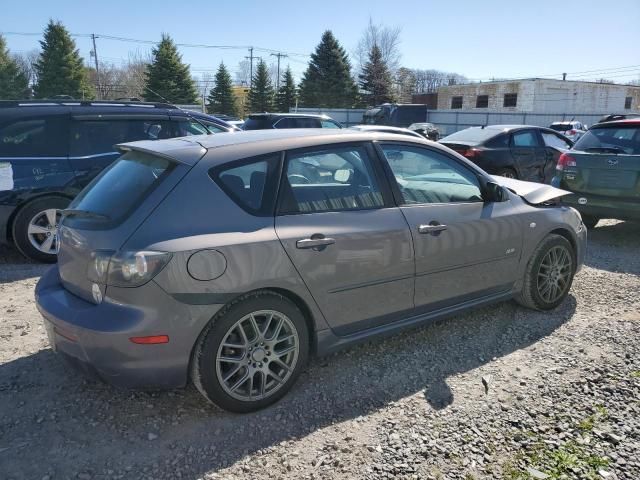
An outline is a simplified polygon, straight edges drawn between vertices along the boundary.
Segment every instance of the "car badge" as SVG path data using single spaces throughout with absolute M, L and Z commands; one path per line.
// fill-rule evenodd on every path
M 616 159 L 609 159 L 608 162 L 609 166 L 613 166 L 611 167 L 618 165 L 618 160 Z

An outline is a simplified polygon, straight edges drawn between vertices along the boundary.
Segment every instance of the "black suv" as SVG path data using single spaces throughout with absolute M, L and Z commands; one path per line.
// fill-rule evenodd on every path
M 249 115 L 245 121 L 242 130 L 280 129 L 295 128 L 343 128 L 343 126 L 338 122 L 325 115 L 286 113 L 260 113 Z
M 55 262 L 57 246 L 57 228 L 61 212 L 79 191 L 119 155 L 114 148 L 115 144 L 137 140 L 162 139 L 175 137 L 234 131 L 234 127 L 216 118 L 197 112 L 187 112 L 168 104 L 133 102 L 88 102 L 72 100 L 0 101 L 0 243 L 12 242 L 28 258 L 46 262 Z

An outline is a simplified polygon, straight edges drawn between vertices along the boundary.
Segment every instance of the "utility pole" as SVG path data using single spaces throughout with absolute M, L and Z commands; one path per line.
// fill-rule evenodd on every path
M 280 62 L 281 58 L 289 56 L 287 55 L 279 52 L 275 54 L 273 53 L 269 55 L 278 57 L 277 58 L 277 75 L 276 88 L 277 92 L 279 90 L 280 80 Z
M 92 33 L 91 35 L 93 46 L 93 55 L 95 63 L 96 75 L 96 79 L 98 99 L 101 99 L 102 95 L 100 81 L 98 56 L 96 47 L 95 34 Z
M 248 49 L 250 54 L 249 56 L 245 56 L 245 59 L 249 59 L 250 61 L 250 88 L 252 88 L 253 74 L 253 57 L 254 59 L 253 52 L 253 47 L 249 47 L 249 49 Z

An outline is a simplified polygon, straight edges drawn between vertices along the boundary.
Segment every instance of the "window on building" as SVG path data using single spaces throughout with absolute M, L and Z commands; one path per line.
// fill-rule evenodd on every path
M 488 95 L 478 95 L 476 99 L 476 108 L 488 108 Z
M 451 109 L 461 109 L 462 107 L 463 101 L 463 97 L 461 96 L 455 96 L 451 97 Z
M 504 94 L 504 99 L 503 106 L 506 107 L 515 107 L 517 104 L 517 93 L 506 93 L 508 94 Z
M 630 96 L 625 98 L 625 103 L 624 108 L 627 109 L 631 109 L 632 103 L 632 96 L 631 98 Z

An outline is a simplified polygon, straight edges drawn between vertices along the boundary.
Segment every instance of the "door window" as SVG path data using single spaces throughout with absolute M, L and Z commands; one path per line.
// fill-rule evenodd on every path
M 12 121 L 0 125 L 0 157 L 48 157 L 67 156 L 68 142 L 68 122 L 65 117 L 55 116 L 41 118 Z
M 70 156 L 86 156 L 114 152 L 114 145 L 131 141 L 164 139 L 172 137 L 169 122 L 164 120 L 146 119 L 114 120 L 106 119 L 102 120 L 77 120 L 71 123 Z
M 193 120 L 189 121 L 178 121 L 178 127 L 177 136 L 181 136 L 204 135 L 211 133 L 217 133 L 226 131 L 212 123 L 206 122 L 200 122 Z
M 566 140 L 555 134 L 547 132 L 541 132 L 542 134 L 543 140 L 546 146 L 556 148 L 567 149 L 571 148 L 571 144 Z
M 384 204 L 382 195 L 375 177 L 370 159 L 364 147 L 360 146 L 349 146 L 288 154 L 281 192 L 280 213 L 286 214 L 354 210 L 381 208 Z
M 322 120 L 321 123 L 321 127 L 324 128 L 336 128 L 334 129 L 342 128 L 337 123 L 331 120 Z
M 447 203 L 470 202 L 482 202 L 482 196 L 479 181 L 475 174 L 449 157 L 430 149 L 393 144 L 381 145 L 384 154 L 396 179 L 404 204 Z
M 531 131 L 523 131 L 514 133 L 512 137 L 513 141 L 513 147 L 534 147 L 538 146 L 538 141 L 535 132 Z

